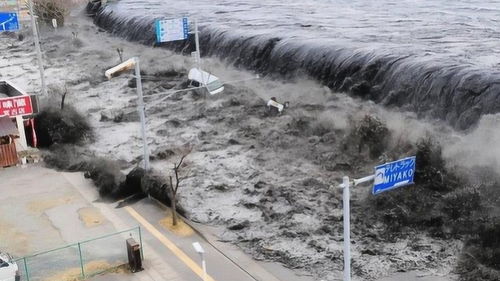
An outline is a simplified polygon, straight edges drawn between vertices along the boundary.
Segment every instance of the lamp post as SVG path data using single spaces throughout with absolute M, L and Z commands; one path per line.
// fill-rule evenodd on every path
M 191 245 L 193 245 L 193 247 L 198 254 L 200 254 L 202 260 L 203 278 L 202 280 L 205 281 L 207 281 L 207 275 L 206 264 L 204 255 L 205 251 L 204 250 L 199 242 L 195 242 Z
M 150 166 L 149 159 L 149 151 L 147 142 L 146 129 L 145 106 L 144 107 L 143 94 L 142 83 L 140 71 L 140 61 L 138 57 L 134 57 L 110 69 L 105 72 L 105 76 L 110 80 L 115 74 L 123 72 L 130 69 L 135 68 L 136 87 L 138 98 L 138 109 L 141 125 L 141 131 L 143 143 L 144 170 L 149 170 Z

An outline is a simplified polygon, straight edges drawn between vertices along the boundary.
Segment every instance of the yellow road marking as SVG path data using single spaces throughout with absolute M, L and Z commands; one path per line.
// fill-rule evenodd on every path
M 203 278 L 203 272 L 202 268 L 187 255 L 172 242 L 167 238 L 151 224 L 131 207 L 127 206 L 124 209 L 142 225 L 155 237 L 165 246 L 172 252 L 185 264 L 196 274 L 201 278 Z M 216 281 L 212 277 L 207 274 L 207 281 Z

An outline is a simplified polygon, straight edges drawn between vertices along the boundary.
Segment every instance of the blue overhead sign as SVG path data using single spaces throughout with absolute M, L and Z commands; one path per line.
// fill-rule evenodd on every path
M 17 13 L 7 12 L 0 12 L 0 32 L 5 31 L 15 31 L 19 30 L 18 14 Z
M 189 25 L 187 16 L 182 18 L 175 19 L 157 20 L 155 23 L 156 35 L 158 43 L 174 41 L 187 39 L 189 34 Z
M 375 167 L 375 175 L 374 184 L 372 192 L 374 194 L 378 194 L 385 191 L 412 184 L 414 183 L 415 166 L 416 162 L 416 158 L 415 156 L 409 157 L 396 161 L 388 163 Z

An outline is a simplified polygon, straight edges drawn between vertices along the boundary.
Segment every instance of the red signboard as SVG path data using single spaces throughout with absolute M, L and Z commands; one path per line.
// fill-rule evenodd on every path
M 30 96 L 16 96 L 18 97 L 4 98 L 0 98 L 0 116 L 4 115 L 12 117 L 18 116 L 29 115 L 33 114 L 33 107 Z

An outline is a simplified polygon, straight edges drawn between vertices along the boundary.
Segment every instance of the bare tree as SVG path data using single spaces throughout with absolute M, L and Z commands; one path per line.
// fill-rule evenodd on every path
M 187 173 L 183 176 L 179 175 L 181 174 L 181 169 L 183 162 L 187 156 L 188 156 L 192 149 L 188 149 L 182 156 L 178 163 L 174 163 L 173 173 L 174 174 L 169 176 L 168 192 L 170 193 L 173 222 L 172 221 L 173 226 L 177 226 L 176 198 L 179 187 L 181 182 L 185 179 L 186 179 L 189 173 Z
M 62 94 L 61 101 L 61 110 L 64 110 L 66 96 L 68 93 L 67 85 L 65 83 L 64 88 L 64 90 Z
M 118 54 L 120 61 L 121 64 L 123 61 L 123 52 L 124 52 L 123 48 L 119 47 L 117 47 L 116 50 Z
M 43 22 L 51 26 L 53 19 L 56 19 L 59 26 L 63 26 L 66 18 L 69 14 L 72 3 L 66 0 L 34 0 L 30 3 L 32 3 L 34 12 L 37 17 Z M 29 9 L 29 3 L 26 3 L 26 5 Z

